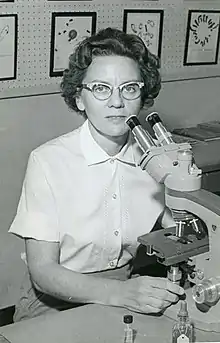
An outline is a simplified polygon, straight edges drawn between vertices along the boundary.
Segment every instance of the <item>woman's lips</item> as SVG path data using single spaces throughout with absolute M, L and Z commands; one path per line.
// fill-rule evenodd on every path
M 127 116 L 121 115 L 114 115 L 116 116 L 113 115 L 111 116 L 106 116 L 107 119 L 125 119 L 126 117 Z
M 106 119 L 112 122 L 117 123 L 125 122 L 126 117 L 124 116 L 110 116 L 106 117 Z

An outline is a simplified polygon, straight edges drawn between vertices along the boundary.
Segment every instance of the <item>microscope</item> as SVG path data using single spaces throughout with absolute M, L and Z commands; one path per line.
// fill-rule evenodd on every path
M 211 331 L 220 333 L 220 209 L 220 197 L 201 188 L 202 172 L 196 165 L 193 156 L 192 147 L 188 142 L 176 143 L 173 139 L 171 133 L 166 130 L 157 112 L 148 114 L 146 120 L 154 132 L 154 137 L 142 127 L 136 116 L 130 116 L 126 122 L 143 153 L 139 162 L 140 167 L 147 172 L 159 183 L 165 184 L 165 204 L 170 209 L 175 225 L 174 227 L 160 229 L 138 237 L 138 241 L 146 247 L 146 253 L 151 256 L 155 255 L 158 262 L 168 267 L 167 278 L 173 282 L 181 285 L 185 290 L 189 314 L 196 328 L 205 331 Z M 175 320 L 179 308 L 178 303 L 166 309 L 164 314 Z

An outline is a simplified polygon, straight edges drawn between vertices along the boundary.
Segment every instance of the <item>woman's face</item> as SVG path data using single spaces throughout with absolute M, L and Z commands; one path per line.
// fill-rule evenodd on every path
M 89 121 L 95 130 L 103 135 L 115 137 L 125 135 L 129 129 L 125 121 L 130 115 L 138 115 L 141 108 L 141 97 L 134 100 L 128 100 L 124 99 L 119 89 L 118 88 L 114 88 L 112 95 L 107 100 L 98 100 L 89 89 L 82 89 L 80 96 L 76 99 L 79 110 L 85 111 Z M 89 67 L 82 83 L 84 84 L 97 82 L 106 84 L 114 87 L 117 87 L 127 82 L 134 81 L 141 81 L 140 71 L 137 63 L 132 59 L 127 57 L 117 56 L 101 56 L 95 57 Z M 102 92 L 102 88 L 98 89 Z

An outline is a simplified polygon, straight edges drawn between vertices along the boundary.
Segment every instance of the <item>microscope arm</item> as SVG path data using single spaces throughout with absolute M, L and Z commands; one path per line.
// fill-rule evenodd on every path
M 194 214 L 202 220 L 208 225 L 212 227 L 216 227 L 220 225 L 220 197 L 206 190 L 202 189 L 197 190 L 188 192 L 186 191 L 183 192 L 166 188 L 166 195 L 165 193 L 166 205 L 170 208 L 174 208 L 175 204 L 175 209 L 179 209 L 183 210 L 190 212 Z

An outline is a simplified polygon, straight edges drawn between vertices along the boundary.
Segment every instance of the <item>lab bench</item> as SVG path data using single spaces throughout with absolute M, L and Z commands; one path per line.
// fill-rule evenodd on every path
M 59 343 L 63 342 L 68 343 L 112 343 L 123 342 L 124 330 L 123 316 L 129 314 L 133 314 L 133 327 L 135 334 L 135 338 L 134 343 L 170 343 L 172 335 L 172 327 L 175 322 L 164 315 L 146 315 L 129 311 L 123 308 L 112 307 L 97 305 L 85 305 L 80 307 L 64 311 L 54 314 L 43 315 L 32 319 L 26 320 L 10 325 L 1 328 L 0 333 L 5 336 L 8 341 L 12 343 L 42 343 Z M 220 342 L 220 333 L 195 330 L 194 337 L 196 342 Z

